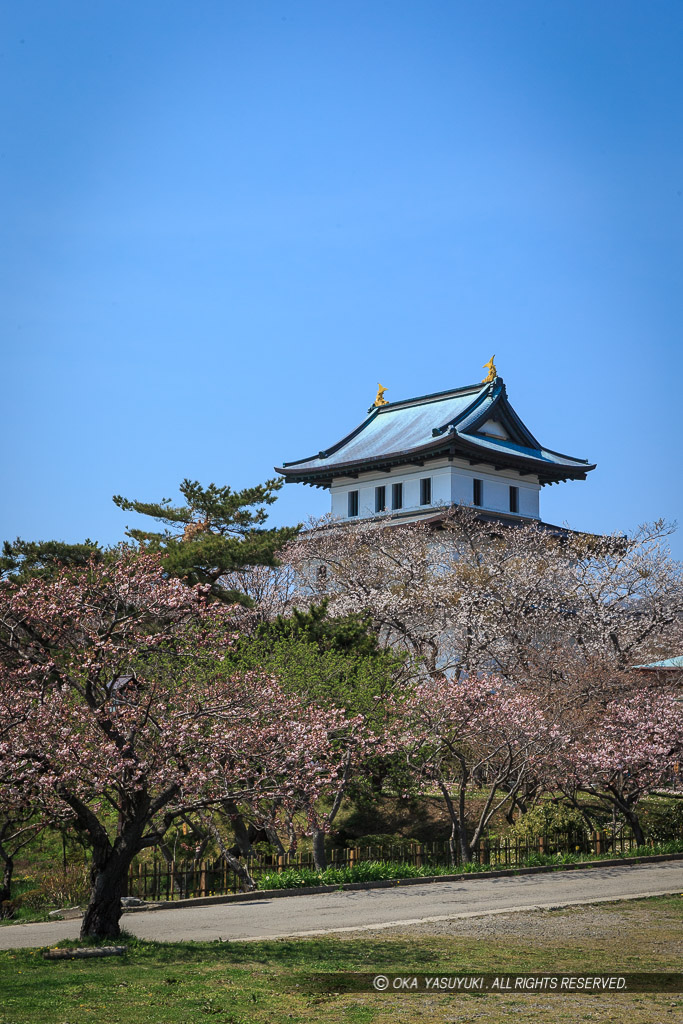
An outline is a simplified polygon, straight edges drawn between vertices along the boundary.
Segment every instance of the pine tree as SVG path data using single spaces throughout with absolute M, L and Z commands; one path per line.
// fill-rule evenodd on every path
M 122 510 L 132 510 L 160 521 L 166 528 L 160 532 L 132 529 L 126 531 L 129 537 L 151 552 L 160 551 L 164 556 L 164 569 L 172 576 L 182 579 L 190 585 L 201 583 L 210 585 L 212 594 L 223 602 L 249 604 L 249 599 L 241 592 L 221 586 L 221 578 L 226 574 L 248 566 L 277 565 L 277 552 L 298 533 L 300 526 L 271 529 L 262 528 L 268 516 L 265 506 L 273 504 L 283 481 L 279 479 L 269 479 L 264 484 L 238 491 L 212 484 L 204 488 L 199 482 L 184 479 L 179 488 L 186 504 L 174 505 L 167 497 L 157 503 L 131 500 L 115 495 L 113 500 Z
M 109 551 L 101 548 L 97 542 L 87 539 L 82 543 L 71 544 L 61 541 L 27 541 L 17 538 L 14 542 L 4 541 L 0 558 L 0 579 L 15 583 L 22 583 L 32 577 L 51 578 L 65 566 L 82 567 L 91 562 L 99 563 L 108 557 Z

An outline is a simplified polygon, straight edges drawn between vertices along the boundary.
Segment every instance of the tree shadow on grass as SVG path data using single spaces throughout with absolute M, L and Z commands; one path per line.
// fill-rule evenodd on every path
M 58 948 L 74 948 L 87 945 L 126 945 L 127 951 L 123 957 L 111 958 L 122 963 L 133 960 L 137 962 L 152 961 L 158 964 L 201 963 L 208 966 L 213 963 L 237 968 L 256 964 L 279 968 L 294 968 L 322 970 L 371 970 L 409 963 L 412 969 L 435 969 L 441 961 L 438 942 L 415 945 L 405 939 L 379 940 L 375 937 L 340 940 L 336 938 L 277 940 L 258 942 L 240 942 L 228 941 L 196 942 L 192 941 L 167 943 L 139 939 L 124 933 L 120 938 L 101 941 L 64 940 L 58 944 Z M 96 963 L 101 967 L 112 962 L 104 959 L 80 960 L 80 964 Z M 32 960 L 42 962 L 42 955 L 33 953 Z M 29 954 L 27 950 L 16 950 L 17 954 Z

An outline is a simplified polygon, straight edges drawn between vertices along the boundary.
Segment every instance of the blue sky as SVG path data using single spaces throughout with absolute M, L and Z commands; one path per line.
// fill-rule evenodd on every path
M 545 446 L 599 463 L 588 480 L 543 489 L 543 518 L 595 532 L 628 529 L 645 520 L 681 517 L 681 313 L 683 181 L 683 6 L 680 1 L 462 0 L 408 2 L 79 2 L 5 3 L 0 16 L 0 195 L 2 227 L 0 316 L 4 341 L 0 537 L 119 540 L 136 518 L 111 504 L 113 493 L 149 500 L 175 495 L 182 477 L 240 487 L 265 480 L 278 465 L 326 448 L 362 420 L 380 380 L 392 401 L 475 382 L 492 352 L 514 407 Z M 293 522 L 328 510 L 327 492 L 288 484 L 273 511 L 273 523 Z M 683 533 L 672 544 L 683 558 Z

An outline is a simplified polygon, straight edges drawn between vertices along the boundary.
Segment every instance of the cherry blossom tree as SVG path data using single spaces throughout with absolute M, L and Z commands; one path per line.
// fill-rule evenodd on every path
M 252 607 L 251 625 L 254 629 L 261 623 L 269 622 L 283 615 L 290 615 L 296 602 L 296 576 L 291 564 L 283 563 L 275 566 L 253 565 L 225 573 L 220 577 L 220 584 L 227 592 L 237 592 L 243 594 Z
M 591 680 L 615 680 L 631 666 L 677 653 L 683 646 L 683 567 L 670 557 L 665 543 L 671 528 L 660 522 L 637 530 L 632 536 L 599 537 L 549 529 L 538 524 L 509 526 L 483 521 L 474 509 L 459 507 L 444 509 L 435 523 L 396 524 L 391 518 L 342 523 L 324 519 L 298 537 L 283 554 L 298 574 L 300 604 L 327 597 L 332 615 L 367 611 L 383 642 L 420 659 L 427 674 L 468 675 L 493 671 L 523 687 L 558 697 Z
M 3 764 L 0 759 L 0 861 L 2 861 L 2 880 L 0 884 L 0 919 L 3 915 L 3 904 L 7 904 L 11 898 L 14 867 L 14 857 L 45 828 L 45 823 L 38 814 L 38 810 L 28 794 L 19 795 L 12 790 L 13 777 L 8 764 Z M 9 737 L 11 728 L 23 719 L 20 709 L 15 706 L 4 705 L 0 701 L 0 743 Z
M 91 896 L 82 924 L 82 936 L 119 934 L 120 902 L 132 857 L 160 842 L 175 819 L 226 801 L 279 800 L 282 807 L 305 802 L 312 803 L 339 770 L 331 743 L 336 731 L 350 727 L 341 712 L 326 712 L 283 692 L 275 679 L 256 672 L 235 676 L 224 670 L 225 654 L 240 628 L 236 610 L 207 600 L 208 586 L 190 587 L 166 576 L 159 557 L 123 550 L 115 562 L 62 571 L 51 580 L 39 579 L 0 588 L 0 658 L 4 683 L 0 697 L 0 774 L 5 780 L 3 801 L 19 809 L 29 800 L 54 822 L 70 821 L 92 849 Z
M 464 677 L 457 681 L 441 676 L 424 681 L 403 705 L 397 741 L 417 782 L 423 789 L 438 788 L 444 799 L 451 824 L 450 846 L 453 864 L 459 855 L 464 862 L 471 862 L 478 844 L 493 815 L 511 801 L 526 781 L 538 773 L 555 748 L 563 742 L 559 731 L 550 725 L 538 700 L 516 689 L 498 676 L 476 678 Z
M 509 525 L 484 520 L 474 508 L 442 509 L 432 523 L 398 523 L 391 517 L 345 523 L 327 518 L 311 525 L 288 546 L 281 560 L 294 572 L 294 582 L 288 574 L 287 607 L 305 608 L 325 598 L 331 616 L 367 613 L 382 643 L 408 655 L 409 662 L 438 687 L 495 675 L 510 685 L 520 700 L 526 697 L 543 709 L 547 731 L 557 722 L 558 736 L 602 715 L 606 706 L 638 695 L 643 681 L 630 671 L 633 666 L 678 654 L 683 647 L 683 568 L 668 553 L 667 540 L 672 528 L 659 521 L 627 535 L 595 536 L 554 529 L 536 523 Z M 529 755 L 519 784 L 501 761 L 502 781 L 496 783 L 496 802 L 509 790 L 507 813 L 542 792 L 543 777 L 530 745 L 521 745 Z M 470 749 L 484 764 L 490 750 L 498 750 L 495 739 Z M 544 766 L 547 734 L 541 729 L 535 742 Z M 498 768 L 488 765 L 486 775 L 496 779 Z M 468 770 L 470 781 L 484 769 Z M 494 707 L 502 685 L 490 699 Z M 600 774 L 590 784 L 599 789 Z M 425 709 L 410 712 L 424 718 Z
M 383 738 L 387 730 L 388 696 L 398 691 L 404 692 L 411 682 L 411 671 L 404 658 L 381 646 L 366 615 L 354 615 L 331 618 L 324 602 L 304 613 L 295 608 L 290 616 L 279 615 L 259 623 L 254 636 L 243 638 L 235 650 L 235 668 L 261 666 L 278 677 L 284 689 L 318 705 L 344 712 L 350 725 L 334 734 L 334 747 L 338 754 L 340 768 L 327 790 L 329 805 L 323 813 L 319 807 L 309 806 L 306 811 L 311 827 L 314 866 L 322 871 L 326 866 L 325 840 L 345 799 L 352 790 L 356 792 L 376 784 L 384 769 L 385 746 Z M 359 718 L 365 724 L 361 731 L 354 724 Z
M 645 844 L 645 837 L 638 817 L 638 804 L 642 796 L 667 783 L 675 767 L 683 758 L 683 711 L 679 696 L 641 686 L 600 708 L 584 709 L 584 713 L 567 722 L 570 740 L 562 749 L 554 773 L 554 784 L 572 803 L 583 811 L 598 816 L 606 811 L 615 811 L 629 824 L 639 845 Z

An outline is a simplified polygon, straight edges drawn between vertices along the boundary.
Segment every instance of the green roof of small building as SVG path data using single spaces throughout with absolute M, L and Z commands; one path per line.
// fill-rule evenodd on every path
M 683 670 L 683 655 L 643 665 L 634 666 L 635 669 L 656 671 L 663 670 Z

